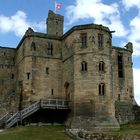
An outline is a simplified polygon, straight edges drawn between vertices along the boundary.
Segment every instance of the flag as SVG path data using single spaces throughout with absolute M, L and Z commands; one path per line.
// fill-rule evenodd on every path
M 59 3 L 55 3 L 55 7 L 56 9 L 60 9 L 61 8 L 61 4 Z

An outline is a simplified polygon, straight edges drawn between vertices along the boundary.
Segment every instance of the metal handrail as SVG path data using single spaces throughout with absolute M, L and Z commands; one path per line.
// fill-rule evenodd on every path
M 69 109 L 69 101 L 62 99 L 49 99 L 47 100 L 42 100 L 38 101 L 26 108 L 14 114 L 6 120 L 6 128 L 9 128 L 15 124 L 15 123 L 20 121 L 24 119 L 30 115 L 37 111 L 41 108 L 46 109 L 44 108 L 59 109 Z
M 19 121 L 19 112 L 16 113 L 6 121 L 6 128 L 9 128 L 17 122 Z
M 0 118 L 0 123 L 4 121 L 2 120 L 5 120 L 9 115 L 10 117 L 10 113 L 6 113 L 3 117 Z
M 21 118 L 22 120 L 30 115 L 35 112 L 40 108 L 40 102 L 36 102 L 30 106 L 29 107 L 24 109 L 21 111 L 19 111 L 16 113 L 6 121 L 6 128 L 9 128 L 17 122 L 20 121 Z
M 46 100 L 41 100 L 41 108 L 47 108 L 51 107 L 62 108 L 69 108 L 69 102 L 67 100 L 61 99 L 50 99 Z
M 38 110 L 39 110 L 40 106 L 40 102 L 38 102 L 40 101 L 36 102 L 27 108 L 26 108 L 21 111 L 21 115 L 22 119 L 23 119 L 30 115 Z

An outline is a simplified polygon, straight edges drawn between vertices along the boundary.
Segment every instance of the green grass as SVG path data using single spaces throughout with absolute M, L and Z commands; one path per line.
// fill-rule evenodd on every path
M 18 127 L 5 130 L 2 132 L 0 132 L 0 140 L 72 140 L 71 138 L 66 135 L 65 131 L 65 127 L 63 126 L 27 126 L 23 127 Z M 123 125 L 121 126 L 121 130 L 116 132 L 104 132 L 103 134 L 110 136 L 129 136 L 140 136 L 140 124 L 130 124 L 128 125 Z
M 140 136 L 140 124 L 129 124 L 125 125 L 122 125 L 120 131 L 112 132 L 103 132 L 108 135 L 119 136 L 127 136 L 125 135 L 130 136 Z
M 65 132 L 65 128 L 62 126 L 28 126 L 24 127 L 21 127 L 13 128 L 6 130 L 5 130 L 2 132 L 0 132 L 0 140 L 71 140 L 71 138 L 66 135 Z

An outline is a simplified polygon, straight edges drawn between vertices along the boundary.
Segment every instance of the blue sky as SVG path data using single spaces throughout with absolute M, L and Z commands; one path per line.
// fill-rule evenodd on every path
M 140 22 L 140 0 L 56 0 L 57 3 L 61 3 L 62 6 L 61 9 L 57 10 L 57 13 L 63 15 L 65 18 L 65 32 L 75 25 L 80 24 L 92 23 L 101 24 L 108 26 L 110 30 L 117 31 L 113 35 L 113 45 L 123 47 L 128 41 L 132 42 L 134 46 L 133 61 L 134 82 L 135 98 L 138 104 L 140 104 L 140 86 L 139 82 L 140 76 Z M 48 12 L 49 9 L 54 10 L 55 0 L 1 0 L 0 5 L 0 46 L 11 47 L 16 47 L 26 30 L 30 27 L 39 32 L 46 32 L 46 25 L 45 25 Z

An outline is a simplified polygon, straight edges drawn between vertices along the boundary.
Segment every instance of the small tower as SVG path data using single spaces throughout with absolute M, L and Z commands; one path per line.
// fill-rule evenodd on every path
M 62 36 L 63 34 L 63 25 L 64 17 L 58 14 L 56 14 L 52 11 L 50 10 L 48 14 L 47 23 L 46 22 L 47 26 L 47 34 L 50 35 Z

